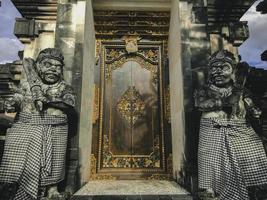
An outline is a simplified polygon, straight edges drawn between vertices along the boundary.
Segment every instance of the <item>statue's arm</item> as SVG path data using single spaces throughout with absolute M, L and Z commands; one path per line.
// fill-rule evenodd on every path
M 20 110 L 20 106 L 24 98 L 26 91 L 26 83 L 22 80 L 19 86 L 18 87 L 13 89 L 13 93 L 14 92 L 13 96 L 5 99 L 4 104 L 4 108 L 6 112 L 15 112 Z
M 75 107 L 76 101 L 76 96 L 73 91 L 72 87 L 68 85 L 66 85 L 66 87 L 62 93 L 61 98 L 54 98 L 50 99 L 47 103 L 47 105 L 63 110 L 67 110 L 72 109 Z
M 218 110 L 221 110 L 222 108 L 222 102 L 219 98 L 213 97 L 209 97 L 204 89 L 199 89 L 194 92 L 195 106 L 199 111 L 206 112 Z
M 243 101 L 244 101 L 245 108 L 250 117 L 254 118 L 259 119 L 262 113 L 262 112 L 259 107 L 256 106 L 253 100 L 253 97 L 251 93 L 247 90 L 244 93 Z

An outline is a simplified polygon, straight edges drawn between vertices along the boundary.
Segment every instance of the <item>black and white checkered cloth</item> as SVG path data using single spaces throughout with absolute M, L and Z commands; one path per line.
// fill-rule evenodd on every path
M 5 149 L 0 167 L 0 182 L 9 183 L 18 183 L 19 187 L 14 199 L 18 200 L 37 199 L 38 191 L 40 186 L 55 184 L 64 179 L 65 171 L 65 160 L 67 141 L 68 132 L 67 119 L 66 115 L 57 116 L 44 114 L 46 115 L 20 113 L 18 119 L 11 129 L 8 130 L 6 137 Z
M 267 159 L 262 142 L 253 129 L 247 124 L 245 120 L 226 120 L 214 118 L 202 118 L 201 122 L 198 155 L 198 169 L 199 189 L 213 189 L 218 196 L 218 199 L 223 200 L 249 200 L 247 187 L 252 186 L 267 184 Z

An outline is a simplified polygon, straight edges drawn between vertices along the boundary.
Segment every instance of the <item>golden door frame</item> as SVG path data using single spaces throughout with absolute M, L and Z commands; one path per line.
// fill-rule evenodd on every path
M 92 163 L 91 170 L 91 179 L 115 179 L 119 177 L 121 179 L 134 179 L 154 177 L 159 177 L 156 179 L 165 179 L 172 176 L 171 173 L 172 164 L 170 160 L 171 158 L 171 153 L 166 160 L 165 143 L 165 139 L 166 135 L 171 133 L 166 133 L 165 126 L 168 122 L 165 116 L 165 107 L 166 101 L 164 97 L 168 89 L 165 88 L 164 77 L 165 77 L 163 67 L 163 63 L 162 59 L 163 53 L 163 42 L 138 42 L 139 52 L 132 54 L 127 53 L 125 49 L 125 44 L 122 42 L 116 42 L 110 41 L 101 43 L 100 78 L 100 91 L 98 91 L 99 101 L 99 111 L 98 143 L 97 152 L 95 152 L 96 157 L 91 158 Z M 106 162 L 102 155 L 106 154 L 113 159 L 112 164 L 121 162 L 126 163 L 133 163 L 139 160 L 145 161 L 150 158 L 154 151 L 149 155 L 113 155 L 110 149 L 111 129 L 108 134 L 103 133 L 104 109 L 105 81 L 109 79 L 113 70 L 123 66 L 127 61 L 133 61 L 139 63 L 141 67 L 150 71 L 154 81 L 158 81 L 159 89 L 159 97 L 160 123 L 159 128 L 160 126 L 159 138 L 154 138 L 153 145 L 154 148 L 159 150 L 160 154 L 159 162 L 155 161 L 153 168 L 151 166 L 146 168 L 129 168 L 121 166 L 106 165 L 104 168 L 102 163 Z M 107 49 L 111 49 L 108 55 L 111 55 L 110 59 L 107 59 Z M 156 50 L 154 53 L 151 49 Z M 153 57 L 158 58 L 153 60 Z M 154 55 L 156 51 L 157 55 Z

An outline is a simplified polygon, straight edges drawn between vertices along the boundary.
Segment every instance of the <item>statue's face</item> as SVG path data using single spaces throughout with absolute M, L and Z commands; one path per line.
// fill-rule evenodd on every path
M 62 72 L 62 68 L 63 66 L 61 62 L 57 60 L 48 58 L 45 58 L 40 62 L 36 64 L 36 67 L 39 75 L 43 82 L 47 84 L 52 84 L 56 83 L 61 80 Z
M 218 62 L 213 63 L 211 67 L 210 68 L 209 74 L 210 76 L 210 81 L 215 85 L 219 87 L 223 87 L 230 83 L 232 79 L 233 69 L 231 64 L 227 62 L 222 61 L 218 61 Z

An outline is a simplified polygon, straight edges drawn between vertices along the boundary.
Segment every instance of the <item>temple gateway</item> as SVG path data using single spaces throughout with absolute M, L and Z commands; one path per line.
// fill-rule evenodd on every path
M 190 199 L 197 193 L 197 150 L 200 115 L 194 108 L 193 91 L 200 83 L 201 73 L 197 73 L 207 67 L 210 54 L 223 49 L 230 51 L 238 58 L 238 48 L 249 36 L 247 23 L 239 21 L 241 17 L 255 1 L 249 0 L 131 0 L 11 0 L 23 17 L 15 19 L 14 33 L 25 46 L 24 52 L 20 52 L 21 59 L 29 57 L 35 59 L 40 51 L 46 48 L 57 48 L 62 51 L 64 58 L 64 80 L 73 87 L 77 97 L 76 114 L 70 117 L 67 153 L 66 177 L 61 190 L 67 190 L 79 197 L 85 195 L 89 196 L 100 195 L 132 195 L 136 196 L 145 195 L 165 199 Z M 256 127 L 261 134 L 267 135 L 267 107 L 266 100 L 267 72 L 262 69 L 252 68 L 247 84 L 261 103 L 263 112 L 261 126 Z M 16 86 L 25 75 L 22 69 L 22 61 L 0 65 L 1 99 L 12 96 L 12 88 Z M 6 130 L 10 125 L 10 115 L 0 122 L 0 160 L 2 156 Z M 0 98 L 0 110 L 4 109 Z M 135 186 L 139 192 L 134 192 Z

